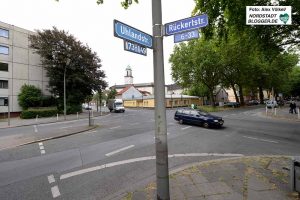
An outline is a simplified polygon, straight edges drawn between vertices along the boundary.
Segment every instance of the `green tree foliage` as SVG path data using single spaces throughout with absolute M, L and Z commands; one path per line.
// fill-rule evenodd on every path
M 38 107 L 41 105 L 42 95 L 41 89 L 38 88 L 33 85 L 28 85 L 26 84 L 21 87 L 21 90 L 18 96 L 18 101 L 23 110 L 27 110 L 30 107 Z
M 76 106 L 81 105 L 88 96 L 92 95 L 92 91 L 96 91 L 107 86 L 105 79 L 105 73 L 101 69 L 101 61 L 97 54 L 90 49 L 87 45 L 84 45 L 73 36 L 66 32 L 59 30 L 53 26 L 53 30 L 49 30 L 37 31 L 37 34 L 30 36 L 31 46 L 42 58 L 42 63 L 47 70 L 47 75 L 49 78 L 49 82 L 50 92 L 55 96 L 59 98 L 59 108 L 62 109 L 63 105 L 63 97 L 64 91 L 63 87 L 64 83 L 64 71 L 66 74 L 66 86 L 67 106 L 75 105 Z
M 132 0 L 131 0 L 125 0 L 121 1 L 121 6 L 126 9 L 132 4 Z M 103 4 L 104 2 L 104 0 L 97 0 L 96 3 L 99 4 Z M 138 0 L 133 0 L 135 3 L 138 3 Z M 58 1 L 60 0 L 55 0 Z
M 116 89 L 112 88 L 113 89 L 110 89 L 107 95 L 107 100 L 110 99 L 115 99 L 115 98 L 117 94 L 117 93 Z
M 204 84 L 208 89 L 210 98 L 212 102 L 212 105 L 215 105 L 214 92 L 215 87 L 220 83 L 220 70 L 222 69 L 221 58 L 220 52 L 214 41 L 197 40 L 187 43 L 189 44 L 182 43 L 178 46 L 175 46 L 173 53 L 169 60 L 172 65 L 172 75 L 173 79 L 181 85 L 188 87 L 192 87 L 193 85 L 197 85 Z

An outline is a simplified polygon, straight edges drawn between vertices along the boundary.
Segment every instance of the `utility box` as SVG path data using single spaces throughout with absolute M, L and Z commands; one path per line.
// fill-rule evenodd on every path
M 300 157 L 294 157 L 294 159 L 292 161 L 291 172 L 290 170 L 291 176 L 290 176 L 291 178 L 291 188 L 293 192 L 295 191 L 299 193 L 300 193 Z

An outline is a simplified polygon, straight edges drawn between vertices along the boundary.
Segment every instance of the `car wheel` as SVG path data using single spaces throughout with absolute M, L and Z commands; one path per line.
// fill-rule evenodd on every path
M 204 122 L 203 125 L 204 128 L 209 128 L 209 124 L 206 122 Z
M 179 121 L 180 124 L 183 124 L 183 120 L 181 118 Z

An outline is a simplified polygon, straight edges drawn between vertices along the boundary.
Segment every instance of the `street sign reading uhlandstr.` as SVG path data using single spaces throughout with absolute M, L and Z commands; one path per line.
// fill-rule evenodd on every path
M 142 55 L 146 56 L 147 54 L 147 48 L 136 43 L 129 41 L 124 40 L 124 50 L 128 51 Z
M 174 43 L 182 42 L 183 41 L 187 41 L 192 39 L 199 38 L 199 30 L 197 29 L 198 30 L 194 30 L 182 33 L 176 34 L 174 36 Z
M 169 23 L 165 24 L 165 34 L 166 36 L 173 35 L 177 33 L 184 32 L 191 30 L 198 29 L 202 27 L 204 27 L 208 25 L 208 17 L 205 13 L 204 15 L 201 15 L 184 19 Z
M 115 36 L 123 39 L 129 41 L 131 41 L 151 49 L 153 48 L 153 41 L 152 36 L 137 29 L 123 23 L 117 20 L 114 20 L 114 34 Z

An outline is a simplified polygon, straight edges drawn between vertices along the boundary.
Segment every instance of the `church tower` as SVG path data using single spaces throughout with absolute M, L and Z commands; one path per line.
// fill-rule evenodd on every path
M 130 68 L 129 64 L 126 69 L 126 75 L 124 76 L 125 80 L 125 85 L 129 85 L 133 84 L 133 79 L 131 66 Z

